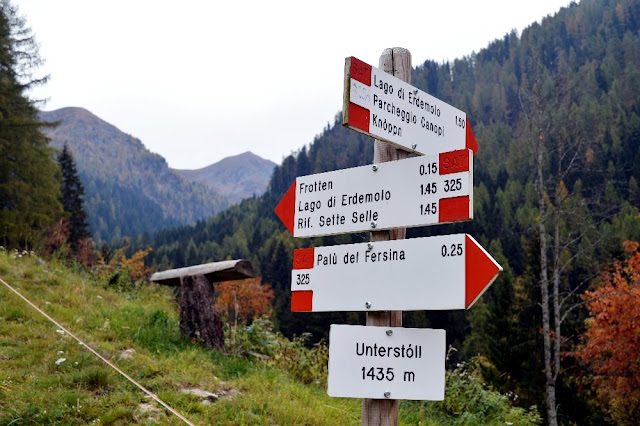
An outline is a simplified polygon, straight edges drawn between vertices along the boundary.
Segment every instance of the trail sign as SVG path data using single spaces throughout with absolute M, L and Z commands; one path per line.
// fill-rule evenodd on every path
M 379 327 L 343 325 L 331 325 L 329 343 L 328 394 L 334 397 L 347 397 L 381 399 L 438 400 L 444 400 L 445 380 L 445 330 Z
M 303 312 L 334 311 L 438 310 L 468 309 L 493 282 L 502 268 L 468 233 L 430 237 L 299 249 L 294 251 L 291 290 L 292 311 Z
M 478 147 L 465 113 L 401 80 L 354 57 L 347 57 L 345 63 L 343 125 L 360 132 L 395 145 L 409 151 L 426 154 L 466 149 L 470 149 L 475 153 Z
M 473 166 L 472 151 L 465 149 L 446 153 L 432 154 L 398 161 L 382 163 L 300 177 L 295 180 L 277 207 L 275 211 L 294 237 L 305 237 L 387 229 L 398 227 L 412 227 L 471 220 L 473 216 Z

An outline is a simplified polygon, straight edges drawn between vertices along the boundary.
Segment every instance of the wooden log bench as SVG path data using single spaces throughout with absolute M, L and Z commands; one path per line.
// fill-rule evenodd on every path
M 213 284 L 215 282 L 245 279 L 254 277 L 254 271 L 250 262 L 245 259 L 216 262 L 158 272 L 151 275 L 151 281 L 164 285 L 180 286 L 180 329 L 183 336 L 188 339 L 197 341 L 209 348 L 225 350 L 222 324 L 215 307 L 215 292 Z

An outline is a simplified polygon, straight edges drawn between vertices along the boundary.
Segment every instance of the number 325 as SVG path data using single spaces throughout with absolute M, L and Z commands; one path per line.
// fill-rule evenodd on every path
M 304 273 L 306 274 L 297 274 L 296 277 L 296 284 L 299 285 L 309 285 L 310 283 L 310 277 L 308 273 Z

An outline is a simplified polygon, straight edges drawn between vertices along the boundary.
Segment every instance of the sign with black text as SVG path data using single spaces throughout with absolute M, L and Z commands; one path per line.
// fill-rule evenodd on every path
M 343 125 L 360 132 L 395 145 L 405 150 L 424 154 L 451 151 L 462 149 L 471 149 L 475 154 L 478 146 L 465 113 L 403 81 L 354 57 L 347 57 L 345 63 Z
M 429 237 L 298 249 L 294 250 L 291 290 L 292 312 L 342 311 L 435 310 L 468 309 L 493 282 L 502 268 L 469 234 L 454 234 Z
M 295 237 L 307 237 L 403 227 L 412 227 L 472 220 L 473 216 L 473 155 L 471 150 L 465 149 L 446 153 L 432 154 L 401 160 L 299 177 L 294 182 L 274 211 Z
M 333 397 L 345 397 L 383 399 L 431 400 L 443 400 L 445 387 L 445 330 L 341 325 L 331 325 L 329 343 L 328 394 Z

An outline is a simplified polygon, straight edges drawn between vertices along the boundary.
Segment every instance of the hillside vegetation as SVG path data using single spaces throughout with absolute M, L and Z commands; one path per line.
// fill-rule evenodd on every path
M 0 277 L 61 325 L 195 424 L 273 424 L 360 425 L 360 400 L 327 397 L 324 385 L 326 378 L 326 349 L 313 350 L 273 332 L 268 321 L 258 320 L 234 337 L 234 342 L 243 341 L 242 345 L 227 341 L 227 354 L 205 349 L 180 337 L 177 305 L 170 288 L 147 284 L 112 286 L 103 274 L 83 272 L 53 259 L 46 263 L 31 254 L 0 250 Z M 184 424 L 179 418 L 170 413 L 30 306 L 0 282 L 0 424 L 129 424 L 135 422 L 146 424 Z M 539 424 L 537 413 L 509 407 L 509 398 L 484 388 L 471 370 L 462 368 L 447 377 L 448 395 L 444 402 L 402 402 L 400 423 L 434 425 L 446 423 L 472 425 Z M 238 355 L 241 349 L 271 354 L 271 360 L 248 359 Z M 195 389 L 209 392 L 208 398 L 189 393 Z M 305 365 L 315 366 L 318 371 L 303 371 Z
M 403 402 L 402 420 L 411 423 L 522 424 L 542 414 L 548 424 L 636 424 L 640 401 L 633 392 L 640 363 L 640 336 L 624 332 L 639 322 L 637 265 L 640 231 L 640 0 L 581 0 L 518 33 L 513 32 L 471 55 L 446 63 L 424 62 L 412 71 L 412 84 L 466 112 L 480 147 L 474 162 L 474 220 L 466 223 L 409 229 L 407 237 L 469 232 L 505 269 L 498 279 L 469 311 L 404 312 L 405 327 L 444 328 L 449 346 L 447 398 L 442 404 Z M 368 233 L 295 240 L 275 216 L 274 207 L 297 176 L 371 163 L 373 140 L 341 126 L 338 115 L 315 139 L 275 167 L 267 192 L 191 225 L 133 236 L 122 250 L 67 250 L 62 218 L 72 214 L 61 204 L 59 174 L 27 88 L 42 83 L 29 72 L 40 64 L 36 43 L 8 0 L 0 0 L 0 245 L 12 249 L 47 247 L 60 259 L 72 254 L 94 272 L 75 272 L 53 259 L 44 266 L 16 252 L 1 253 L 0 273 L 111 358 L 130 367 L 134 376 L 198 422 L 257 423 L 357 423 L 358 402 L 327 399 L 322 390 L 324 346 L 330 324 L 363 324 L 363 312 L 295 313 L 290 312 L 292 255 L 295 248 L 367 241 Z M 2 421 L 17 422 L 54 413 L 60 424 L 76 421 L 129 422 L 139 416 L 140 396 L 115 379 L 105 379 L 99 367 L 80 355 L 78 344 L 70 344 L 11 296 L 0 298 L 0 360 Z M 178 338 L 174 303 L 168 291 L 138 282 L 145 269 L 141 261 L 152 247 L 148 265 L 159 270 L 232 258 L 248 258 L 274 293 L 272 318 L 255 318 L 228 339 L 228 355 L 203 350 Z M 204 408 L 180 389 L 197 384 L 222 393 L 238 393 Z M 129 186 L 126 198 L 118 188 L 104 195 L 100 204 L 112 213 L 136 202 Z M 134 160 L 123 155 L 118 173 L 138 181 L 157 172 L 160 161 L 143 162 L 146 175 L 128 170 Z M 129 209 L 132 225 L 140 225 L 156 201 Z M 268 353 L 270 361 L 242 359 L 238 353 Z M 44 413 L 41 409 L 45 395 L 53 401 Z M 137 147 L 134 138 L 127 137 L 122 146 Z M 135 349 L 133 360 L 124 359 L 128 349 Z M 151 185 L 151 193 L 168 188 Z M 84 371 L 85 362 L 97 372 Z M 309 406 L 320 414 L 307 414 Z M 619 288 L 629 294 L 621 299 Z
M 202 184 L 184 179 L 168 167 L 166 160 L 159 155 L 150 152 L 139 139 L 127 134 L 82 108 L 69 107 L 40 113 L 39 118 L 44 122 L 58 122 L 57 126 L 44 129 L 46 136 L 50 138 L 52 147 L 60 149 L 66 144 L 73 155 L 86 192 L 85 207 L 89 218 L 90 230 L 96 242 L 118 243 L 123 237 L 153 232 L 163 228 L 196 222 L 226 208 L 229 202 L 220 192 Z
M 640 239 L 638 212 L 640 196 L 640 2 L 636 0 L 597 1 L 587 0 L 572 4 L 519 33 L 513 32 L 473 54 L 442 65 L 429 60 L 412 70 L 412 84 L 467 113 L 480 147 L 474 162 L 474 220 L 468 223 L 410 229 L 407 237 L 464 232 L 472 234 L 506 270 L 471 311 L 404 312 L 404 325 L 447 329 L 447 343 L 458 349 L 460 361 L 481 352 L 496 369 L 485 371 L 493 384 L 503 391 L 517 393 L 519 405 L 546 407 L 549 423 L 559 421 L 602 424 L 605 420 L 580 376 L 589 374 L 570 354 L 580 343 L 587 316 L 581 297 L 604 269 L 623 254 L 622 241 Z M 364 323 L 362 313 L 290 313 L 290 277 L 293 249 L 306 246 L 342 244 L 369 240 L 366 233 L 307 239 L 293 239 L 272 211 L 296 177 L 371 163 L 373 140 L 342 127 L 338 116 L 309 146 L 288 157 L 275 170 L 267 193 L 193 226 L 161 231 L 154 239 L 140 242 L 154 245 L 153 265 L 160 269 L 229 258 L 250 258 L 266 282 L 274 287 L 277 326 L 287 337 L 310 330 L 316 339 L 325 337 L 331 323 Z

